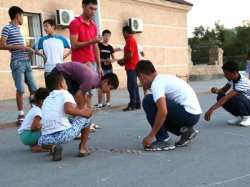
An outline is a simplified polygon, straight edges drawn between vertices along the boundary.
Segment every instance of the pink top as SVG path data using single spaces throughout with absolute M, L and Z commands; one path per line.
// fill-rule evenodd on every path
M 70 35 L 77 35 L 78 37 L 78 41 L 82 42 L 86 42 L 91 40 L 97 36 L 97 28 L 94 22 L 91 19 L 89 24 L 84 20 L 83 16 L 80 16 L 76 18 L 70 23 L 69 28 Z M 83 63 L 89 62 L 93 62 L 95 61 L 95 57 L 93 47 L 93 45 L 88 45 L 90 46 L 83 47 L 79 49 L 72 49 L 72 53 L 71 55 L 72 61 L 75 61 Z

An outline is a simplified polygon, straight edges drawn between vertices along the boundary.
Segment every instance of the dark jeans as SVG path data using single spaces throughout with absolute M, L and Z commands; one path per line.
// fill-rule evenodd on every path
M 140 106 L 141 104 L 140 96 L 139 93 L 139 89 L 137 83 L 137 76 L 134 70 L 126 70 L 127 76 L 127 88 L 129 93 L 130 99 L 129 106 L 133 107 Z
M 245 97 L 245 96 L 241 94 L 238 94 L 232 98 L 222 106 L 223 108 L 231 114 L 235 116 L 250 116 L 250 100 Z M 217 99 L 217 101 L 221 99 L 221 98 L 225 96 L 225 94 L 218 94 Z
M 199 121 L 200 115 L 200 114 L 197 115 L 191 114 L 186 111 L 185 111 L 184 107 L 178 104 L 171 100 L 166 100 L 168 113 L 164 123 L 156 135 L 156 140 L 161 141 L 169 137 L 168 132 L 166 131 L 168 131 L 178 136 L 181 135 L 180 130 L 180 128 L 184 126 L 188 127 L 192 127 L 193 126 Z M 146 114 L 147 119 L 151 126 L 152 127 L 153 127 L 156 116 L 157 111 L 157 107 L 156 104 L 153 99 L 153 94 L 149 94 L 144 97 L 143 102 L 143 107 Z

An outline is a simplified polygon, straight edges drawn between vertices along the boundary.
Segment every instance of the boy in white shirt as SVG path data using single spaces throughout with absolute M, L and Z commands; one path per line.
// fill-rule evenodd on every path
M 41 148 L 41 147 L 37 145 L 38 140 L 41 135 L 41 117 L 42 119 L 41 109 L 43 102 L 45 99 L 49 94 L 49 90 L 45 88 L 39 88 L 35 93 L 34 104 L 25 117 L 25 118 L 21 126 L 18 130 L 18 133 L 23 144 L 26 145 L 30 146 L 31 151 L 34 152 L 39 152 L 48 151 Z
M 161 75 L 157 73 L 152 63 L 148 60 L 140 60 L 136 66 L 135 70 L 138 77 L 143 87 L 150 89 L 152 93 L 145 96 L 143 100 L 143 107 L 146 114 L 147 119 L 150 124 L 152 128 L 151 132 L 144 138 L 142 143 L 146 151 L 150 151 L 171 150 L 175 148 L 175 146 L 183 146 L 188 145 L 191 141 L 191 140 L 199 133 L 192 128 L 199 120 L 201 112 L 202 113 L 198 99 L 195 93 L 191 87 L 183 80 L 175 76 L 171 75 Z M 174 144 L 169 136 L 167 131 L 169 131 L 176 135 L 181 137 L 179 141 Z M 152 142 L 155 136 L 157 141 Z
M 86 147 L 88 135 L 89 135 L 90 129 L 89 125 L 91 121 L 92 111 L 87 108 L 81 109 L 75 108 L 76 104 L 74 99 L 72 95 L 67 91 L 67 85 L 63 76 L 60 74 L 50 73 L 46 78 L 47 83 L 47 87 L 51 92 L 49 96 L 45 100 L 42 107 L 42 117 L 43 115 L 42 124 L 42 135 L 38 142 L 39 145 L 43 145 L 45 147 L 51 147 L 53 156 L 52 161 L 58 161 L 62 159 L 62 156 L 61 156 L 63 148 L 60 144 L 66 143 L 72 140 L 76 137 L 81 133 L 81 141 L 79 145 L 79 150 L 78 157 L 84 157 L 90 154 Z M 69 119 L 67 115 L 76 116 Z

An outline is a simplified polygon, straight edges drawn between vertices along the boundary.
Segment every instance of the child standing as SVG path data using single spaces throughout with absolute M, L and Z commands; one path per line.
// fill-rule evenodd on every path
M 100 54 L 101 64 L 104 74 L 105 75 L 109 73 L 113 73 L 113 70 L 112 63 L 116 61 L 113 48 L 109 43 L 110 38 L 111 36 L 111 32 L 108 30 L 104 30 L 102 33 L 103 40 L 102 42 L 98 44 L 98 46 L 100 50 Z M 103 98 L 102 98 L 105 93 L 103 94 L 101 90 L 102 89 L 98 89 L 98 106 L 96 107 L 100 108 L 103 107 L 102 102 Z M 110 107 L 111 90 L 106 93 L 106 106 L 109 107 Z
M 43 104 L 42 111 L 43 118 L 42 121 L 42 135 L 37 143 L 45 147 L 50 147 L 53 155 L 52 161 L 58 161 L 62 159 L 62 156 L 61 156 L 63 148 L 60 144 L 66 143 L 72 140 L 76 137 L 81 133 L 81 141 L 79 145 L 79 151 L 78 156 L 83 157 L 88 156 L 90 152 L 86 149 L 87 140 L 90 130 L 89 125 L 91 121 L 92 112 L 89 108 L 79 109 L 72 105 L 76 105 L 75 101 L 72 95 L 67 91 L 68 87 L 64 78 L 61 74 L 51 73 L 46 78 L 48 88 L 51 92 L 49 96 L 45 100 Z M 68 115 L 75 116 L 69 120 Z
M 31 109 L 30 109 L 25 118 L 21 126 L 18 130 L 18 133 L 23 144 L 26 145 L 30 146 L 32 152 L 39 152 L 48 151 L 41 148 L 41 147 L 37 145 L 38 140 L 41 135 L 41 131 L 40 133 L 41 127 L 41 117 L 42 119 L 41 108 L 44 100 L 49 94 L 49 90 L 45 88 L 39 88 L 35 93 L 34 103 L 35 103 Z

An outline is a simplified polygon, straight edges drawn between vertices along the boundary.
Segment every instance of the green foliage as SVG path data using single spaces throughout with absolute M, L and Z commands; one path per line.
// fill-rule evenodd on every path
M 220 22 L 215 22 L 215 26 L 214 29 L 205 28 L 202 26 L 196 27 L 193 32 L 193 38 L 189 38 L 189 44 L 193 51 L 192 54 L 192 59 L 195 61 L 203 61 L 197 58 L 205 59 L 203 58 L 209 58 L 208 49 L 206 54 L 204 51 L 205 48 L 209 49 L 209 48 L 217 46 L 223 49 L 224 53 L 225 60 L 227 59 L 231 59 L 231 57 L 235 57 L 235 60 L 243 66 L 245 57 L 247 53 L 250 49 L 250 22 L 244 22 L 242 26 L 237 27 L 233 29 L 227 29 L 224 25 L 219 23 Z M 197 51 L 201 51 L 199 55 L 197 55 Z

